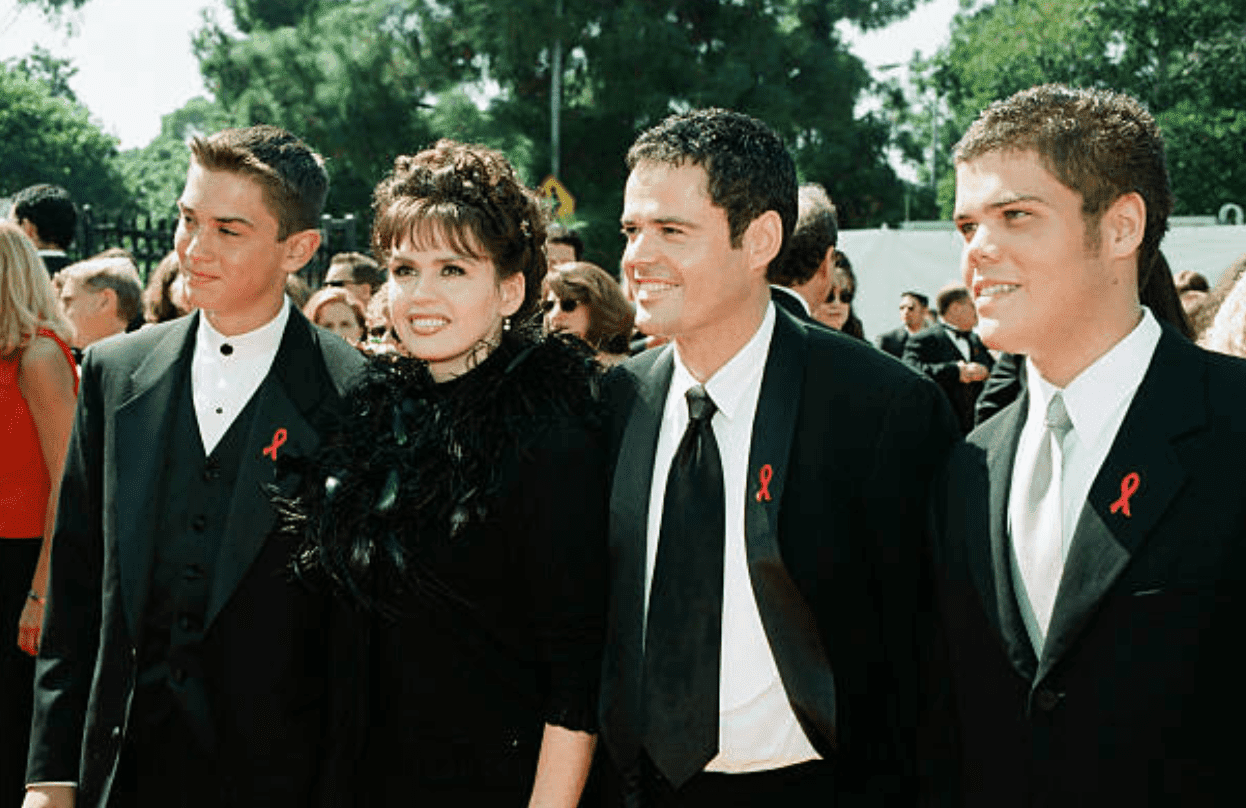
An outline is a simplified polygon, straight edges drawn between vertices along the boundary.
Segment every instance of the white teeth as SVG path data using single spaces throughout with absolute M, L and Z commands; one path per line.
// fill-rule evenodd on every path
M 674 284 L 658 281 L 641 281 L 639 284 L 641 290 L 648 292 L 660 292 L 675 288 Z
M 443 318 L 414 318 L 408 321 L 413 327 L 421 329 L 428 329 L 437 328 L 445 325 L 448 321 Z
M 984 287 L 980 291 L 980 296 L 991 296 L 1005 294 L 1020 287 L 1016 284 L 996 284 Z

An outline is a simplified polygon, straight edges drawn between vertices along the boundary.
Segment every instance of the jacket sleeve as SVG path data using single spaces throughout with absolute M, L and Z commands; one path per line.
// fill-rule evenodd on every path
M 954 360 L 948 361 L 938 359 L 939 334 L 928 331 L 912 336 L 907 340 L 902 358 L 905 363 L 942 385 L 956 384 L 960 379 L 959 361 Z
M 102 504 L 103 404 L 99 370 L 89 351 L 82 366 L 80 392 L 68 448 L 51 548 L 49 587 L 34 686 L 34 709 L 26 782 L 78 782 L 82 750 L 84 721 L 99 644 L 103 566 Z

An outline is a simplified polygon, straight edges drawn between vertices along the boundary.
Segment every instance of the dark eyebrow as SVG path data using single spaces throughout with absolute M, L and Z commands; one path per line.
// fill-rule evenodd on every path
M 1038 196 L 1031 194 L 1015 194 L 986 205 L 985 208 L 989 211 L 996 210 L 1003 207 L 1021 202 L 1037 202 L 1041 204 L 1046 204 L 1045 200 Z M 971 218 L 969 214 L 962 212 L 954 212 L 953 220 L 958 222 L 968 218 Z
M 649 220 L 658 226 L 677 225 L 690 229 L 696 229 L 697 225 L 693 222 L 676 217 L 662 217 Z M 634 219 L 624 217 L 620 221 L 620 225 L 625 226 L 636 223 Z
M 227 217 L 213 218 L 212 221 L 218 224 L 240 224 L 254 228 L 254 223 L 244 217 L 237 216 Z M 180 199 L 176 202 L 183 213 L 195 213 L 194 209 L 187 205 Z

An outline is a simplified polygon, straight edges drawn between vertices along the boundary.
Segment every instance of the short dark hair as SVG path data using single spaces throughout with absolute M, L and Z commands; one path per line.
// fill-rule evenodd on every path
M 262 188 L 265 201 L 278 222 L 278 240 L 284 240 L 293 233 L 319 228 L 321 215 L 328 189 L 328 177 L 322 157 L 289 132 L 274 126 L 260 125 L 245 128 L 225 129 L 206 138 L 195 136 L 190 141 L 191 159 L 204 170 L 236 173 L 255 180 Z
M 763 213 L 773 209 L 781 217 L 784 248 L 790 239 L 797 220 L 797 178 L 794 160 L 777 134 L 763 122 L 742 113 L 718 108 L 708 108 L 670 116 L 638 137 L 627 153 L 627 167 L 632 171 L 641 162 L 663 163 L 678 167 L 687 164 L 703 168 L 707 175 L 707 189 L 712 203 L 726 211 L 732 248 L 738 248 L 748 226 Z
M 37 184 L 23 189 L 16 194 L 13 201 L 14 214 L 17 220 L 30 222 L 36 230 L 40 241 L 52 244 L 61 249 L 65 249 L 73 242 L 77 221 L 77 213 L 73 202 L 65 188 L 48 184 Z
M 1138 286 L 1142 289 L 1155 262 L 1173 205 L 1162 137 L 1152 115 L 1133 97 L 1109 91 L 1072 88 L 1057 84 L 1046 84 L 1019 92 L 1007 99 L 991 104 L 970 127 L 955 148 L 955 159 L 961 163 L 991 152 L 1034 150 L 1045 168 L 1063 184 L 1082 196 L 1082 211 L 1088 242 L 1096 242 L 1101 216 L 1116 199 L 1134 191 L 1146 202 L 1146 224 L 1138 259 Z
M 941 318 L 952 305 L 963 300 L 971 300 L 970 292 L 965 286 L 958 284 L 951 284 L 941 289 L 936 296 L 936 307 Z
M 577 262 L 582 260 L 585 245 L 580 235 L 563 224 L 557 223 L 551 223 L 547 228 L 546 244 L 564 244 L 571 247 Z
M 541 284 L 549 268 L 544 248 L 546 237 L 546 212 L 538 198 L 520 182 L 513 167 L 499 151 L 444 139 L 414 156 L 398 156 L 391 174 L 381 181 L 374 192 L 373 252 L 387 264 L 394 245 L 403 237 L 440 237 L 464 255 L 492 260 L 500 280 L 522 272 L 525 282 L 524 302 L 516 313 L 516 319 L 522 322 L 537 313 Z
M 901 294 L 901 297 L 912 297 L 922 308 L 929 309 L 929 298 L 924 294 L 913 291 L 906 291 Z
M 799 202 L 797 222 L 781 259 L 772 262 L 766 274 L 769 282 L 789 287 L 803 284 L 811 279 L 827 256 L 827 250 L 837 244 L 838 229 L 836 208 L 823 187 L 816 184 L 800 185 L 798 193 Z
M 333 255 L 330 261 L 330 267 L 343 266 L 347 268 L 353 283 L 368 285 L 374 293 L 385 280 L 385 273 L 376 260 L 367 255 L 357 252 L 340 252 Z

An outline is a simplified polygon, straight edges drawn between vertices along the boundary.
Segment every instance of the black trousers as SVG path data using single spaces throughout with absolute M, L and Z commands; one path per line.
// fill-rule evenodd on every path
M 42 539 L 38 538 L 20 539 L 0 539 L 0 808 L 17 808 L 23 799 L 33 700 L 34 659 L 18 648 L 18 627 L 40 551 Z
M 145 808 L 150 805 L 165 808 L 217 808 L 239 804 L 237 795 L 226 791 L 221 774 L 215 771 L 211 756 L 198 745 L 192 732 L 176 712 L 172 711 L 153 723 L 144 725 L 142 716 L 137 718 L 134 734 L 123 746 L 109 804 L 110 808 Z
M 833 808 L 836 804 L 836 784 L 833 764 L 825 760 L 816 760 L 783 768 L 753 773 L 729 774 L 701 772 L 676 791 L 642 751 L 640 760 L 629 772 L 608 779 L 615 781 L 607 784 L 605 805 L 611 808 L 803 808 Z

